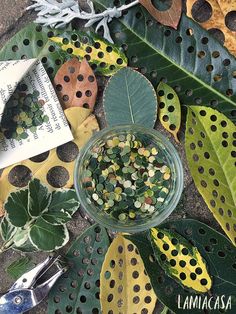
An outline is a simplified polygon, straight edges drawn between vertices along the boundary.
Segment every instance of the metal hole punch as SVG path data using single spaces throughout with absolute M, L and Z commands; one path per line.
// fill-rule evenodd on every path
M 56 257 L 49 257 L 43 262 L 38 265 L 30 271 L 21 276 L 13 285 L 6 294 L 3 295 L 0 299 L 0 314 L 8 314 L 10 313 L 17 314 L 23 313 L 33 308 L 39 304 L 48 294 L 51 289 L 57 280 L 61 275 L 67 271 L 68 267 L 64 259 L 60 256 Z

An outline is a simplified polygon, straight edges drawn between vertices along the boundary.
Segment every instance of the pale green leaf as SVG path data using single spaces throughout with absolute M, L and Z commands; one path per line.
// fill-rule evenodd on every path
M 54 225 L 50 224 L 43 219 L 39 217 L 31 228 L 29 232 L 29 237 L 31 242 L 38 250 L 47 251 L 51 251 L 56 250 L 62 247 L 68 242 L 69 238 L 69 234 L 67 229 L 66 226 L 62 225 Z
M 51 196 L 48 191 L 47 187 L 41 184 L 39 179 L 33 179 L 33 180 L 29 182 L 28 189 L 28 211 L 32 218 L 33 217 L 38 217 L 47 207 L 50 201 Z
M 185 138 L 185 149 L 190 170 L 196 186 L 214 216 L 220 224 L 235 246 L 236 244 L 236 169 L 235 165 L 236 151 L 236 127 L 226 116 L 211 108 L 196 106 L 189 106 L 188 111 Z
M 104 107 L 107 124 L 111 126 L 122 124 L 130 124 L 134 123 L 143 125 L 147 127 L 153 128 L 154 126 L 157 114 L 157 99 L 155 91 L 149 81 L 140 73 L 130 68 L 124 68 L 111 77 L 104 92 Z
M 19 227 L 23 227 L 30 219 L 30 217 L 28 213 L 28 191 L 27 189 L 25 190 L 20 190 L 16 192 L 12 192 L 7 199 L 5 204 L 4 207 L 6 211 L 9 222 L 14 226 Z
M 163 82 L 160 82 L 157 88 L 157 94 L 159 106 L 159 119 L 164 128 L 168 130 L 171 134 L 172 133 L 176 141 L 179 142 L 177 134 L 180 128 L 181 120 L 181 109 L 180 102 L 178 96 L 174 90 L 173 88 Z

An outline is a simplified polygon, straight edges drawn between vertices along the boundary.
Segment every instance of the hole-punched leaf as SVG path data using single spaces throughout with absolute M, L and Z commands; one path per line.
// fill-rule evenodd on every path
M 126 239 L 120 234 L 119 234 L 113 241 L 107 252 L 102 268 L 100 278 L 101 286 L 101 290 L 100 294 L 102 313 L 109 313 L 109 311 L 113 311 L 113 313 L 143 313 L 142 310 L 146 313 L 153 313 L 156 301 L 156 297 L 147 275 L 141 258 L 135 246 L 130 241 Z
M 192 18 L 196 21 L 204 28 L 208 30 L 212 33 L 218 33 L 220 37 L 220 40 L 222 36 L 222 44 L 224 44 L 232 54 L 236 55 L 236 24 L 235 26 L 236 2 L 234 1 L 229 1 L 209 0 L 204 2 L 197 0 L 187 0 L 187 15 Z M 203 14 L 203 10 L 205 11 Z
M 124 48 L 129 61 L 129 66 L 137 68 L 156 86 L 161 80 L 168 84 L 176 90 L 182 104 L 198 104 L 202 103 L 208 106 L 214 107 L 228 116 L 235 121 L 236 99 L 235 58 L 215 39 L 205 30 L 183 13 L 177 31 L 162 25 L 158 25 L 148 12 L 140 4 L 128 10 L 128 13 L 118 20 L 113 20 L 109 25 L 112 37 L 116 43 Z M 112 6 L 113 0 L 96 0 L 94 1 L 101 10 Z M 216 52 L 220 54 L 220 58 L 215 58 Z M 119 0 L 122 5 L 126 0 Z M 158 2 L 154 0 L 154 4 Z
M 80 60 L 86 58 L 93 70 L 99 73 L 106 75 L 110 75 L 114 74 L 118 70 L 127 66 L 127 59 L 123 51 L 116 46 L 103 39 L 99 37 L 95 34 L 91 32 L 84 33 L 76 31 L 74 32 L 66 32 L 59 36 L 50 39 L 55 43 L 64 51 L 72 56 L 76 56 Z
M 160 121 L 164 128 L 168 130 L 171 134 L 172 133 L 176 141 L 179 143 L 179 142 L 177 134 L 179 130 L 181 122 L 181 109 L 180 102 L 178 96 L 174 90 L 168 85 L 163 82 L 160 82 L 157 88 L 157 94 L 159 106 L 159 113 L 158 111 Z
M 157 112 L 157 99 L 155 91 L 149 81 L 140 73 L 130 68 L 124 68 L 111 77 L 104 92 L 104 98 L 103 100 L 106 120 L 108 125 L 111 126 L 122 124 L 130 124 L 135 123 L 143 125 L 147 127 L 153 128 L 155 123 Z
M 62 104 L 64 108 L 75 107 L 83 107 L 88 108 L 92 110 L 95 104 L 96 100 L 98 87 L 97 86 L 97 82 L 93 72 L 86 59 L 84 59 L 80 63 L 77 58 L 73 58 L 62 65 L 58 71 L 54 79 L 54 85 L 61 104 Z
M 111 75 L 121 68 L 127 66 L 127 58 L 121 50 L 115 46 L 105 41 L 92 33 L 87 34 L 79 31 L 69 31 L 61 35 L 62 31 L 40 26 L 33 23 L 31 23 L 20 31 L 7 42 L 0 52 L 0 60 L 7 60 L 11 59 L 15 60 L 24 59 L 37 58 L 41 60 L 51 79 L 55 76 L 56 72 L 63 63 L 75 56 L 81 59 L 86 58 L 94 71 L 107 75 Z M 62 37 L 56 37 L 60 35 Z
M 187 122 L 185 136 L 185 149 L 190 170 L 196 186 L 212 213 L 232 242 L 236 245 L 236 164 L 236 130 L 235 126 L 227 117 L 215 110 L 210 108 L 198 106 L 190 106 L 188 109 Z
M 155 257 L 156 257 L 160 265 L 164 270 L 166 274 L 179 282 L 184 286 L 192 289 L 198 292 L 202 293 L 206 292 L 210 290 L 212 285 L 212 281 L 207 269 L 205 262 L 202 257 L 197 248 L 191 245 L 186 239 L 182 237 L 178 234 L 165 229 L 156 228 L 152 228 L 150 232 L 152 245 Z M 196 270 L 201 268 L 201 273 L 197 274 Z
M 48 313 L 66 313 L 64 312 L 73 313 L 101 313 L 99 297 L 100 288 L 100 273 L 105 254 L 109 246 L 109 239 L 106 230 L 98 225 L 94 225 L 89 228 L 75 240 L 66 255 L 70 268 L 56 283 L 49 294 L 48 309 Z
M 225 305 L 230 295 L 232 306 L 227 308 L 227 313 L 232 314 L 236 313 L 236 300 L 232 296 L 236 294 L 236 276 L 235 249 L 231 242 L 226 237 L 204 224 L 198 221 L 189 219 L 168 222 L 159 226 L 160 228 L 167 229 L 179 234 L 195 246 L 197 247 L 201 255 L 207 263 L 209 273 L 211 274 L 212 280 L 211 296 L 220 296 L 225 295 Z M 183 314 L 183 309 L 178 307 L 178 297 L 180 294 L 180 304 L 182 308 L 184 300 L 189 299 L 191 294 L 195 301 L 195 296 L 201 296 L 202 305 L 206 297 L 209 301 L 209 293 L 195 294 L 190 290 L 185 288 L 174 279 L 166 275 L 153 254 L 153 250 L 147 234 L 134 234 L 134 235 L 125 236 L 136 245 L 144 262 L 145 268 L 150 278 L 154 290 L 160 301 L 164 304 L 172 311 L 177 314 Z M 199 314 L 203 311 L 192 307 L 190 311 L 194 314 Z
M 140 2 L 156 20 L 160 23 L 164 25 L 173 27 L 173 28 L 177 29 L 178 24 L 181 16 L 182 8 L 182 0 L 178 0 L 172 1 L 170 8 L 164 11 L 161 11 L 156 8 L 150 0 L 140 0 Z
M 77 154 L 75 154 L 73 158 L 70 162 L 64 161 L 59 158 L 59 148 L 50 151 L 48 157 L 41 162 L 35 162 L 31 160 L 26 160 L 12 166 L 5 168 L 0 178 L 0 207 L 2 207 L 9 193 L 17 189 L 9 181 L 9 173 L 14 170 L 17 166 L 24 166 L 30 169 L 31 173 L 34 178 L 40 179 L 41 183 L 46 184 L 50 190 L 54 190 L 59 187 L 70 188 L 73 184 L 73 174 L 75 161 Z M 73 142 L 76 146 L 78 150 L 90 139 L 94 132 L 99 131 L 99 127 L 96 119 L 94 115 L 91 115 L 91 110 L 83 108 L 77 107 L 73 107 L 65 110 L 65 114 L 71 126 L 71 130 L 74 137 L 74 141 Z M 60 181 L 60 168 L 64 169 L 68 176 L 64 182 L 63 180 L 63 187 L 57 182 Z M 52 173 L 52 178 L 47 174 Z M 13 215 L 16 215 L 15 210 Z M 53 168 L 55 171 L 51 172 Z M 50 177 L 50 182 L 48 181 Z M 50 184 L 51 181 L 53 185 Z M 19 176 L 19 180 L 21 179 Z

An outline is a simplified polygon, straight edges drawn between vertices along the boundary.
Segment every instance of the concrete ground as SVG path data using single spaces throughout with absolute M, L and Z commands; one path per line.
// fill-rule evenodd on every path
M 163 130 L 158 124 L 157 129 L 167 136 L 176 147 L 181 157 L 184 168 L 184 190 L 178 209 L 177 208 L 169 218 L 169 219 L 190 218 L 194 218 L 207 224 L 219 230 L 221 230 L 219 226 L 208 209 L 202 198 L 196 189 L 187 166 L 184 148 L 184 130 L 182 129 L 180 133 L 181 144 L 177 145 L 173 140 L 168 133 Z M 25 11 L 25 8 L 30 4 L 30 0 L 0 0 L 0 48 L 18 31 L 28 23 L 35 19 L 35 15 L 31 12 Z M 0 255 L 0 263 L 1 267 L 0 280 L 0 292 L 5 293 L 12 283 L 11 278 L 6 274 L 5 269 L 8 265 L 19 258 L 22 254 L 16 252 L 10 249 L 8 252 Z M 78 213 L 73 221 L 69 224 L 69 228 L 71 235 L 71 240 L 79 234 L 83 232 L 89 225 L 89 222 L 82 218 L 80 214 Z M 43 314 L 47 313 L 47 305 L 45 301 L 38 307 L 30 312 L 30 314 Z M 101 101 L 99 101 L 95 110 L 100 122 L 101 126 L 104 126 L 104 121 Z M 32 260 L 37 263 L 45 258 L 48 254 L 42 253 L 31 254 Z

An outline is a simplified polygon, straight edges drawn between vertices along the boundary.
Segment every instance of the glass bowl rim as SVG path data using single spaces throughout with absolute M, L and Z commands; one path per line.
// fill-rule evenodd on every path
M 163 135 L 158 131 L 154 129 L 150 129 L 138 124 L 120 124 L 115 126 L 110 127 L 106 127 L 93 135 L 88 141 L 82 148 L 77 156 L 74 168 L 74 184 L 78 199 L 79 199 L 80 203 L 85 211 L 94 221 L 111 230 L 122 232 L 133 233 L 145 231 L 149 229 L 162 223 L 173 211 L 177 205 L 181 196 L 183 189 L 184 180 L 183 171 L 183 166 L 181 160 L 177 151 L 173 144 L 169 140 L 168 138 Z M 100 216 L 87 208 L 90 208 L 90 204 L 86 203 L 84 199 L 80 195 L 85 194 L 78 181 L 78 171 L 84 160 L 84 157 L 99 139 L 102 139 L 105 135 L 122 132 L 123 131 L 132 131 L 136 132 L 139 131 L 145 134 L 150 135 L 159 140 L 167 150 L 170 156 L 175 168 L 176 174 L 176 189 L 171 201 L 161 213 L 153 219 L 152 215 L 149 218 L 149 222 L 146 224 L 135 225 L 130 226 L 114 225 L 114 223 L 109 223 L 109 217 Z

